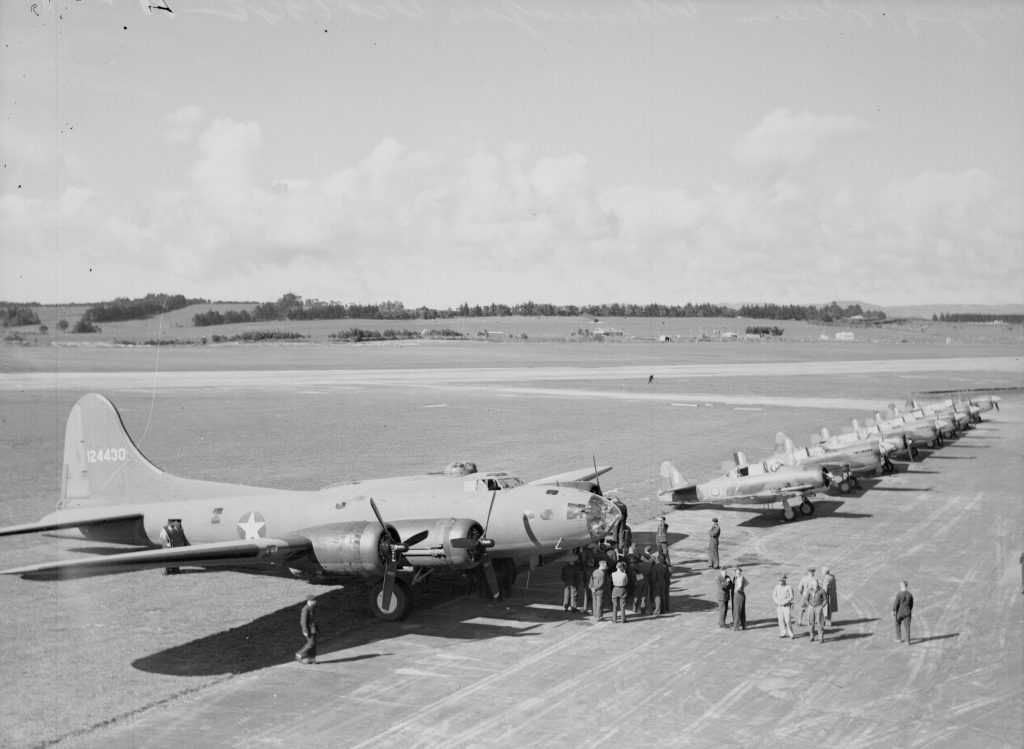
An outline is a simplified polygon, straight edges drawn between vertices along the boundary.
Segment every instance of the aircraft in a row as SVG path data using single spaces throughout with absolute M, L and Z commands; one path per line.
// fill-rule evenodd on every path
M 877 412 L 873 423 L 863 427 L 854 419 L 851 431 L 833 436 L 826 427 L 804 447 L 798 447 L 783 433 L 777 433 L 775 455 L 750 464 L 742 452 L 734 453 L 734 465 L 725 466 L 725 474 L 703 482 L 691 482 L 669 461 L 662 462 L 660 500 L 677 505 L 709 504 L 732 505 L 745 504 L 780 505 L 786 521 L 794 519 L 797 513 L 810 516 L 815 511 L 811 498 L 834 487 L 841 494 L 849 493 L 860 477 L 894 472 L 892 456 L 903 455 L 913 461 L 920 446 L 931 448 L 960 433 L 983 410 L 998 409 L 998 396 L 987 396 L 971 402 L 969 411 L 959 408 L 950 400 L 936 404 L 907 403 L 913 410 L 905 413 L 890 404 L 890 419 L 884 419 Z

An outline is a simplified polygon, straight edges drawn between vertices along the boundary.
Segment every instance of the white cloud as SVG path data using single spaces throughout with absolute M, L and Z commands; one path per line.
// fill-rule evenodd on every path
M 385 137 L 365 157 L 322 176 L 266 174 L 261 167 L 262 133 L 258 123 L 217 119 L 196 136 L 187 185 L 156 188 L 125 203 L 78 185 L 49 200 L 14 194 L 0 196 L 0 237 L 25 257 L 3 258 L 0 298 L 23 298 L 9 277 L 33 286 L 33 298 L 82 299 L 83 278 L 97 299 L 163 290 L 220 298 L 273 298 L 290 289 L 307 296 L 367 302 L 385 299 L 436 306 L 531 299 L 557 302 L 734 300 L 743 298 L 801 302 L 853 296 L 870 301 L 949 298 L 1019 299 L 1011 283 L 1024 272 L 1020 250 L 1024 228 L 1020 196 L 1006 192 L 986 171 L 927 172 L 865 192 L 841 185 L 824 188 L 793 174 L 749 187 L 721 183 L 701 191 L 638 185 L 597 186 L 586 154 L 534 155 L 525 143 L 418 151 Z M 968 263 L 975 296 L 964 296 L 965 274 L 948 269 Z
M 734 147 L 734 155 L 744 165 L 756 168 L 771 168 L 802 165 L 814 159 L 826 142 L 836 138 L 848 136 L 869 129 L 868 123 L 851 115 L 818 115 L 808 112 L 794 114 L 783 107 L 768 113 L 757 126 L 743 135 Z

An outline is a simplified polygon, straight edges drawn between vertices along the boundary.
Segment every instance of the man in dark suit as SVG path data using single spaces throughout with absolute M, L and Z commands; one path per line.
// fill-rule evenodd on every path
M 912 594 L 908 591 L 908 584 L 905 580 L 900 582 L 900 589 L 894 600 L 892 608 L 892 613 L 895 623 L 895 641 L 902 642 L 902 625 L 905 621 L 906 629 L 906 641 L 908 646 L 910 645 L 911 635 L 911 625 L 912 611 L 914 602 Z
M 719 569 L 720 564 L 719 559 L 719 539 L 721 532 L 717 517 L 713 518 L 711 527 L 708 532 L 709 540 L 708 554 L 709 558 L 709 568 Z
M 725 622 L 730 601 L 732 597 L 733 587 L 733 581 L 729 576 L 726 569 L 721 569 L 716 580 L 718 609 L 718 626 L 721 628 L 728 628 Z
M 295 659 L 303 663 L 310 664 L 316 664 L 316 656 L 318 629 L 316 618 L 316 596 L 308 595 L 300 614 L 300 627 L 303 635 L 306 639 L 306 643 L 295 655 Z
M 746 580 L 740 567 L 736 567 L 734 571 L 733 582 L 733 630 L 746 629 L 745 605 L 746 593 Z

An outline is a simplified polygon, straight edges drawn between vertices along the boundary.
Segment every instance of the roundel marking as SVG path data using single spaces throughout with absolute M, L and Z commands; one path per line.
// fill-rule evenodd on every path
M 266 537 L 266 523 L 262 514 L 256 511 L 251 511 L 247 514 L 242 516 L 237 523 L 237 528 L 239 539 L 246 540 Z

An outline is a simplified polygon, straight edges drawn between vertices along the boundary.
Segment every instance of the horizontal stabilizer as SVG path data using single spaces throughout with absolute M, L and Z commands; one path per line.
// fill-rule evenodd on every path
M 0 536 L 27 534 L 86 527 L 95 527 L 104 525 L 142 520 L 142 514 L 136 512 L 124 513 L 111 513 L 111 507 L 104 508 L 77 510 L 65 510 L 51 515 L 38 522 L 4 527 L 0 527 Z
M 613 466 L 596 466 L 563 473 L 539 479 L 529 482 L 532 485 L 553 485 L 592 480 L 612 470 Z
M 4 570 L 0 570 L 2 575 L 22 575 L 27 577 L 66 578 L 111 574 L 145 569 L 184 565 L 207 567 L 221 567 L 258 566 L 289 561 L 312 550 L 311 542 L 302 536 L 285 539 L 263 538 L 130 552 L 79 559 L 59 561 Z

